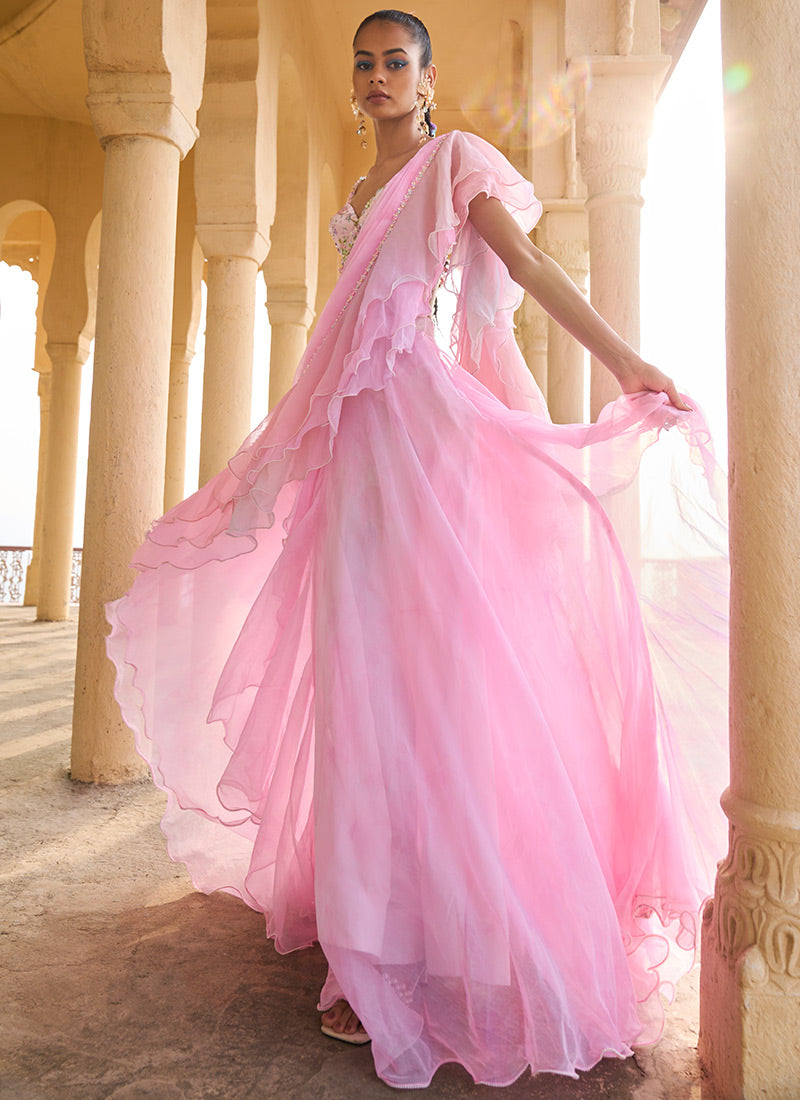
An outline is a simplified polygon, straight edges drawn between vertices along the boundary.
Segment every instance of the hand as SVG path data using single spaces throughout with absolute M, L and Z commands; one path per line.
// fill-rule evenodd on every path
M 694 411 L 682 399 L 672 379 L 654 366 L 637 357 L 637 360 L 623 376 L 617 378 L 624 393 L 629 394 L 643 391 L 664 392 L 673 406 L 681 411 Z

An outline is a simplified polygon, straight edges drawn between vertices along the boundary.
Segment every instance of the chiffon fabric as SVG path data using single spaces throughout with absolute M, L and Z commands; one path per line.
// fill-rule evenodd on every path
M 717 801 L 725 782 L 725 566 L 719 475 L 700 413 L 679 414 L 660 393 L 621 397 L 592 425 L 553 425 L 513 339 L 513 314 L 522 294 L 468 221 L 468 204 L 479 193 L 497 197 L 528 232 L 542 209 L 530 186 L 491 145 L 456 131 L 427 143 L 384 188 L 356 226 L 338 284 L 314 331 L 291 390 L 217 477 L 154 524 L 133 562 L 139 573 L 129 593 L 108 607 L 117 699 L 168 805 L 162 824 L 172 858 L 186 864 L 198 890 L 228 890 L 265 915 L 268 933 L 283 953 L 319 941 L 331 967 L 321 1007 L 345 996 L 370 1034 L 377 1073 L 394 1087 L 424 1087 L 442 1062 L 459 1061 L 478 1082 L 507 1085 L 526 1069 L 573 1074 L 658 1035 L 671 983 L 692 962 L 698 907 L 710 891 L 715 859 L 724 852 L 724 828 Z M 457 297 L 450 349 L 438 345 L 431 304 L 443 279 Z

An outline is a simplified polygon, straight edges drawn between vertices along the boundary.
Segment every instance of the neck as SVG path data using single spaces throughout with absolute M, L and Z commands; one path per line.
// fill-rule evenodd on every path
M 374 122 L 374 128 L 376 144 L 376 153 L 375 168 L 385 163 L 412 154 L 421 143 L 421 137 L 417 122 L 417 114 L 416 110 L 404 118 Z

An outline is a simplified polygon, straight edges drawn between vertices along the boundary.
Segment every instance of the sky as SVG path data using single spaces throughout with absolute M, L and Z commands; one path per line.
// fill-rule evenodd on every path
M 724 315 L 724 156 L 718 0 L 710 0 L 657 106 L 644 190 L 645 202 L 642 215 L 642 354 L 675 378 L 679 387 L 704 408 L 720 456 L 724 458 L 726 441 Z M 0 264 L 0 546 L 30 546 L 33 532 L 39 425 L 36 373 L 32 370 L 35 327 L 36 288 L 28 273 Z M 259 277 L 252 424 L 258 423 L 266 412 L 269 338 L 263 278 Z M 204 312 L 196 356 L 190 375 L 186 493 L 197 487 Z M 74 546 L 81 546 L 92 366 L 90 358 L 83 370 Z

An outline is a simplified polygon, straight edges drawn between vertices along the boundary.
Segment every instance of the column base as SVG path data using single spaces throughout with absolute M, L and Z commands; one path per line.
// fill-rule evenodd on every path
M 772 810 L 735 798 L 728 790 L 721 801 L 731 823 L 729 856 L 719 865 L 713 902 L 707 904 L 703 918 L 700 988 L 700 1056 L 706 1078 L 702 1093 L 704 1100 L 792 1100 L 800 1098 L 800 845 L 797 841 L 796 813 Z
M 770 980 L 768 965 L 760 949 L 754 944 L 734 963 L 721 956 L 717 950 L 709 920 L 704 920 L 700 985 L 701 1014 L 699 1050 L 704 1076 L 701 1095 L 706 1100 L 796 1100 L 800 1092 L 800 989 L 789 995 Z

